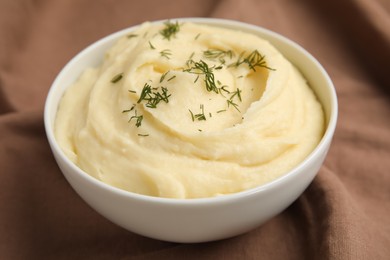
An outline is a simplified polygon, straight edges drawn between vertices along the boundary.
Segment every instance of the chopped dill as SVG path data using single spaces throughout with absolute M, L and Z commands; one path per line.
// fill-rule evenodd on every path
M 131 118 L 127 121 L 130 122 L 134 119 L 136 120 L 135 126 L 138 127 L 140 127 L 143 119 L 143 115 L 137 115 L 137 110 L 135 110 L 135 114 L 131 117 L 129 117 Z
M 130 39 L 136 37 L 138 37 L 138 34 L 130 34 L 126 36 L 128 37 L 126 38 Z
M 161 75 L 159 83 L 160 82 L 161 84 L 164 80 L 166 76 L 170 71 L 169 70 L 167 71 Z
M 177 20 L 175 23 L 173 23 L 168 20 L 163 24 L 165 25 L 164 29 L 161 30 L 160 33 L 163 37 L 165 39 L 169 40 L 177 34 L 180 30 L 180 26 Z
M 199 121 L 206 120 L 206 117 L 204 113 L 204 106 L 202 103 L 200 106 L 201 112 L 199 113 L 194 115 L 194 118 L 198 120 Z
M 156 49 L 150 41 L 148 41 L 149 45 L 151 49 Z
M 162 74 L 160 78 L 160 81 L 158 82 L 162 83 L 165 79 L 167 75 L 170 71 L 168 69 L 168 71 Z M 175 76 L 177 75 L 174 75 L 172 76 L 166 80 L 167 82 L 172 80 L 177 77 Z
M 232 59 L 235 55 L 232 50 L 227 50 L 227 51 L 219 49 L 207 49 L 209 50 L 203 51 L 203 56 L 207 59 L 212 60 L 216 60 L 218 59 L 221 64 L 225 64 L 226 62 L 225 58 L 227 58 Z
M 170 59 L 170 55 L 172 55 L 171 50 L 167 49 L 165 49 L 159 52 L 162 57 L 166 57 L 164 58 Z
M 174 75 L 167 80 L 167 81 L 171 81 L 172 79 L 176 78 L 176 75 Z
M 130 112 L 135 109 L 135 105 L 136 107 L 135 103 L 130 109 L 123 110 L 122 113 L 125 113 Z
M 199 76 L 198 74 L 194 81 L 195 84 L 198 80 L 199 78 Z
M 182 71 L 187 72 L 194 74 L 201 75 L 205 76 L 204 77 L 204 81 L 206 86 L 206 90 L 210 92 L 213 91 L 217 93 L 218 93 L 218 89 L 215 82 L 215 77 L 213 71 L 214 67 L 209 67 L 208 64 L 201 60 L 198 63 L 192 60 L 188 62 L 188 64 L 193 66 L 189 68 Z M 196 79 L 195 83 L 198 80 Z
M 187 65 L 189 61 L 191 61 L 195 54 L 195 52 L 192 52 L 187 61 Z
M 236 91 L 232 92 L 232 96 L 231 94 L 230 99 L 231 100 L 236 96 L 238 97 L 239 101 L 242 101 L 241 94 L 241 90 L 237 88 Z
M 249 68 L 253 70 L 254 71 L 256 71 L 255 67 L 261 67 L 266 68 L 270 70 L 274 70 L 266 65 L 265 56 L 260 54 L 257 50 L 255 50 L 246 57 L 246 59 L 244 59 L 244 62 L 248 64 Z
M 120 73 L 116 75 L 111 79 L 111 83 L 116 83 L 122 79 L 123 77 L 123 73 Z
M 191 117 L 191 118 L 194 123 L 195 119 L 195 118 L 193 113 L 189 108 L 189 110 Z
M 247 64 L 249 68 L 256 72 L 256 67 L 261 67 L 266 68 L 266 69 L 275 71 L 275 69 L 268 67 L 265 60 L 265 55 L 259 54 L 261 53 L 257 50 L 255 50 L 245 57 L 244 56 L 245 51 L 241 53 L 238 58 L 237 61 L 229 65 L 229 67 L 232 66 L 237 67 L 241 65 L 242 64 Z
M 156 108 L 158 104 L 162 101 L 166 103 L 170 102 L 169 101 L 169 96 L 170 98 L 171 94 L 168 94 L 168 89 L 165 87 L 161 87 L 161 93 L 158 88 L 153 88 L 148 84 L 146 82 L 142 90 L 139 98 L 137 102 L 137 103 L 141 103 L 142 101 L 146 101 L 146 107 L 152 108 Z
M 201 109 L 200 113 L 196 114 L 194 114 L 189 108 L 189 110 L 191 117 L 192 121 L 194 122 L 195 120 L 200 121 L 205 121 L 206 119 L 206 117 L 204 111 L 204 106 L 202 103 L 200 106 L 200 111 Z
M 229 86 L 225 85 L 223 85 L 223 86 L 219 88 L 220 93 L 223 91 L 226 93 L 230 94 L 230 91 L 225 88 Z
M 228 107 L 232 106 L 239 112 L 241 111 L 238 109 L 238 105 L 233 101 L 230 99 L 228 99 L 227 101 L 226 99 Z

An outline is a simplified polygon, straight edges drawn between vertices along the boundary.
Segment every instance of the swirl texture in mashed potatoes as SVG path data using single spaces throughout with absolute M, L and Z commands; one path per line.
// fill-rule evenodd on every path
M 120 38 L 106 54 L 100 67 L 87 69 L 74 84 L 67 89 L 61 101 L 55 123 L 55 136 L 66 155 L 83 170 L 92 176 L 110 185 L 129 191 L 146 195 L 173 198 L 193 198 L 210 197 L 242 191 L 271 181 L 286 173 L 305 159 L 314 149 L 322 137 L 324 129 L 324 117 L 321 105 L 300 73 L 281 53 L 268 42 L 254 35 L 238 31 L 186 22 L 182 23 L 168 21 L 164 24 L 144 23 L 130 34 Z

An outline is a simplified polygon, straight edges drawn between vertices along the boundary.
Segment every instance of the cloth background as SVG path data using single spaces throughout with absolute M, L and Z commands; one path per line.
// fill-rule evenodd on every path
M 0 0 L 0 259 L 390 259 L 390 12 L 390 0 L 271 0 L 186 0 L 143 1 L 85 0 Z M 149 20 L 166 19 L 177 17 L 207 17 L 226 18 L 251 23 L 276 31 L 299 43 L 321 62 L 333 80 L 339 97 L 339 120 L 333 143 L 325 162 L 318 175 L 302 196 L 283 212 L 251 232 L 227 240 L 198 244 L 176 244 L 149 239 L 129 232 L 109 222 L 85 204 L 71 188 L 59 170 L 51 154 L 43 127 L 43 107 L 48 90 L 56 75 L 72 56 L 98 39 L 121 29 Z

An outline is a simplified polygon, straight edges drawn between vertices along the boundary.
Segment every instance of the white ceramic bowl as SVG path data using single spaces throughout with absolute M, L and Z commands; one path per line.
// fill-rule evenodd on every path
M 67 158 L 57 143 L 53 131 L 53 127 L 59 102 L 66 88 L 74 82 L 85 68 L 99 65 L 105 52 L 118 38 L 131 32 L 135 27 L 128 28 L 108 36 L 91 45 L 74 57 L 62 70 L 52 85 L 45 104 L 44 118 L 47 137 L 55 158 L 64 175 L 74 189 L 89 205 L 106 218 L 128 230 L 149 237 L 162 240 L 176 242 L 202 242 L 221 239 L 237 235 L 255 228 L 279 213 L 295 201 L 311 182 L 321 166 L 329 148 L 335 130 L 337 117 L 337 98 L 332 82 L 323 67 L 307 52 L 302 47 L 278 34 L 256 26 L 229 20 L 201 18 L 172 19 L 242 30 L 257 35 L 268 40 L 294 64 L 299 68 L 306 78 L 322 104 L 326 115 L 326 131 L 321 141 L 314 151 L 300 164 L 285 175 L 267 184 L 248 190 L 233 194 L 217 197 L 197 199 L 173 199 L 152 197 L 124 191 L 106 184 L 92 177 L 80 169 Z

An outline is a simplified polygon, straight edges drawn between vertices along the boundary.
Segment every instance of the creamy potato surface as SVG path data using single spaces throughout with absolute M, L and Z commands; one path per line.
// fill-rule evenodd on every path
M 132 192 L 153 196 L 173 198 L 193 198 L 210 197 L 242 191 L 271 181 L 286 173 L 305 159 L 314 149 L 322 137 L 324 129 L 324 117 L 321 105 L 298 70 L 275 48 L 266 41 L 254 35 L 238 31 L 197 24 L 168 21 L 163 24 L 144 23 L 131 33 L 119 39 L 106 54 L 100 67 L 87 69 L 74 84 L 67 89 L 61 101 L 55 123 L 55 137 L 65 153 L 73 162 L 90 175 L 110 185 Z

